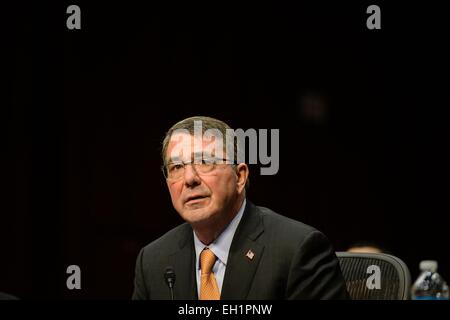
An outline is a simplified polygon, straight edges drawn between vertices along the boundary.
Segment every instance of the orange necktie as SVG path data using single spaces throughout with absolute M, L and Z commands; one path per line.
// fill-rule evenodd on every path
M 212 271 L 213 266 L 217 258 L 211 250 L 206 248 L 200 253 L 201 273 L 200 300 L 220 300 L 220 295 L 218 286 L 213 272 Z

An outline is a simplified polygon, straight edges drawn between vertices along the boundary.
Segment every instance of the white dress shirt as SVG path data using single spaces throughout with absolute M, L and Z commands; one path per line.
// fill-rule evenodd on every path
M 215 276 L 220 294 L 222 290 L 222 286 L 226 268 L 228 256 L 231 244 L 236 230 L 242 217 L 246 204 L 246 200 L 245 198 L 237 214 L 215 241 L 207 246 L 200 241 L 194 231 L 194 239 L 196 259 L 196 276 L 198 297 L 200 298 L 201 272 L 200 259 L 200 255 L 204 248 L 209 248 L 214 253 L 217 258 L 212 270 Z

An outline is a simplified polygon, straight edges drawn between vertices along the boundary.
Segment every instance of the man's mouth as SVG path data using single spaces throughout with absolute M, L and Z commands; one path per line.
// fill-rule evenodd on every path
M 193 195 L 195 196 L 191 196 L 186 199 L 185 203 L 187 204 L 191 204 L 202 201 L 203 200 L 207 198 L 207 196 L 199 195 Z

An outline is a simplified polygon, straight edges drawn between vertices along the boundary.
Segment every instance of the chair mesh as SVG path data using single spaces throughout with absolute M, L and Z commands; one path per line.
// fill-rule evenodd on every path
M 393 264 L 381 259 L 362 257 L 339 257 L 339 260 L 342 272 L 346 281 L 347 289 L 352 299 L 377 300 L 389 300 L 402 299 L 404 288 L 398 271 Z M 368 266 L 375 265 L 379 267 L 381 274 L 380 282 L 381 286 L 380 289 L 375 288 L 369 289 L 367 282 L 368 278 L 372 275 L 372 272 L 368 272 Z

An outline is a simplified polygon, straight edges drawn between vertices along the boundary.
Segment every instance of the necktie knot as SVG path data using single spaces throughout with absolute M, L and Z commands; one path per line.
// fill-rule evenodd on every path
M 201 271 L 202 274 L 207 274 L 211 273 L 212 269 L 217 258 L 211 250 L 207 248 L 205 248 L 201 253 L 200 255 Z

